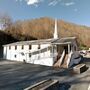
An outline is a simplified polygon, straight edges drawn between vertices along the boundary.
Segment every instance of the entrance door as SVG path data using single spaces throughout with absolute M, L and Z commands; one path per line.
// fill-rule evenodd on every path
M 64 47 L 65 53 L 68 54 L 68 45 L 67 45 L 65 46 Z

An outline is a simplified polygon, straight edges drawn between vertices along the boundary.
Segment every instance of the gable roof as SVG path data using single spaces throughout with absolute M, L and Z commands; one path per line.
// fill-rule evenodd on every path
M 71 41 L 73 41 L 77 38 L 75 37 L 65 37 L 67 38 L 63 38 L 59 39 L 61 38 L 57 39 L 52 39 L 54 38 L 50 39 L 44 39 L 38 40 L 26 41 L 22 41 L 8 44 L 2 46 L 7 46 L 20 45 L 30 45 L 34 44 L 32 45 L 37 44 L 68 44 L 73 42 Z

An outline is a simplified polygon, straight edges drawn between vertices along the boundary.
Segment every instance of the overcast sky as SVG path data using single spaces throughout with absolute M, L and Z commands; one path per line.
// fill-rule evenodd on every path
M 55 18 L 62 19 L 66 21 L 78 24 L 90 26 L 90 0 L 0 0 L 0 13 L 7 13 L 9 15 L 14 19 L 12 20 L 18 20 L 18 19 L 22 20 L 27 19 L 38 18 L 46 16 L 46 17 L 50 17 Z

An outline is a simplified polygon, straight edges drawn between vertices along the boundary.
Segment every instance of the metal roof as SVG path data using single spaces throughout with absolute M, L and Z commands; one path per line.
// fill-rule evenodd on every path
M 66 44 L 71 43 L 77 38 L 75 37 L 65 37 L 67 38 L 63 38 L 55 40 L 53 43 L 57 44 L 61 43 L 59 44 Z
M 75 41 L 76 37 L 68 37 L 64 38 L 54 39 L 53 38 L 49 39 L 44 39 L 38 40 L 26 41 L 22 41 L 8 44 L 2 46 L 7 46 L 20 45 L 30 45 L 34 44 L 32 45 L 37 44 L 66 44 L 71 43 L 74 39 Z

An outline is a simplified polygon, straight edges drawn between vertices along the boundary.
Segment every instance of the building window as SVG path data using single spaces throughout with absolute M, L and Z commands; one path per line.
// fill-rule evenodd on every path
M 22 49 L 24 49 L 24 45 L 22 45 Z
M 26 63 L 26 61 L 27 60 L 23 59 L 23 62 Z
M 15 49 L 16 51 L 17 47 L 15 44 Z
M 38 59 L 40 59 L 40 55 L 38 55 Z
M 29 57 L 31 57 L 31 53 L 29 53 Z
M 24 54 L 25 53 L 21 52 L 21 55 L 24 56 Z
M 38 46 L 38 49 L 40 49 L 40 43 Z
M 9 46 L 9 51 L 11 48 L 11 46 Z
M 15 59 L 17 56 L 18 55 L 14 55 Z
M 29 45 L 29 51 L 31 49 L 31 45 Z

